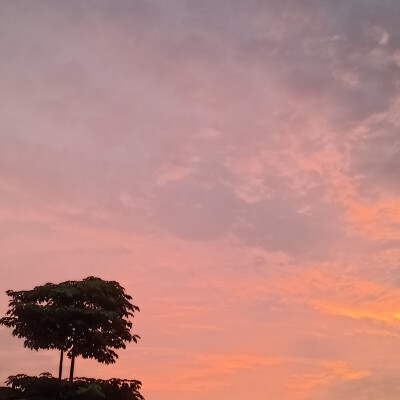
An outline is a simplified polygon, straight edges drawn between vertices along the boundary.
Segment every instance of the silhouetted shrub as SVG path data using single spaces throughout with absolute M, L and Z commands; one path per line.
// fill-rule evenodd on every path
M 19 394 L 19 391 L 13 389 L 9 387 L 0 387 L 0 399 L 3 400 L 10 400 L 17 399 Z
M 22 374 L 10 376 L 6 382 L 8 387 L 0 387 L 0 400 L 77 400 L 144 400 L 143 396 L 139 392 L 142 383 L 136 380 L 118 379 L 115 378 L 107 380 L 88 378 L 76 378 L 72 383 L 65 380 L 61 380 L 54 378 L 50 373 L 45 373 L 32 377 Z

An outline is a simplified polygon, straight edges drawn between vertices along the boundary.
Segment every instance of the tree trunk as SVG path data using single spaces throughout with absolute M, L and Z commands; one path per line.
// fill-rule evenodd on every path
M 59 371 L 59 377 L 60 381 L 62 379 L 62 375 L 63 361 L 63 350 L 61 350 L 60 355 Z
M 76 354 L 72 353 L 71 364 L 70 368 L 70 372 L 69 381 L 72 382 L 73 380 L 74 369 L 75 359 L 75 355 Z

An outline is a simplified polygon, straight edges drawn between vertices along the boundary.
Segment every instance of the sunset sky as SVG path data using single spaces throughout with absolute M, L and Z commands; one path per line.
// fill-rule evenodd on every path
M 142 380 L 145 400 L 399 400 L 400 391 L 400 0 L 0 0 L 0 313 L 3 317 L 8 305 L 6 289 L 23 290 L 48 282 L 81 279 L 91 275 L 120 282 L 141 309 L 134 321 L 134 332 L 143 338 L 136 344 L 130 344 L 112 367 L 77 358 L 76 376 L 121 377 Z M 25 350 L 22 339 L 13 338 L 9 328 L 0 327 L 0 386 L 10 374 L 58 373 L 58 352 Z

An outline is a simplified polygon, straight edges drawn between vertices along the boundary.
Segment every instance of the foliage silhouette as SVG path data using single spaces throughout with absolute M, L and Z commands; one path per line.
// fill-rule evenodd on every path
M 0 400 L 60 400 L 58 399 L 68 400 L 144 400 L 143 396 L 140 394 L 141 382 L 136 380 L 114 379 L 107 380 L 84 378 L 76 378 L 72 383 L 65 380 L 60 380 L 53 377 L 48 373 L 44 373 L 37 376 L 32 377 L 22 374 L 14 376 L 10 376 L 6 382 L 8 387 L 0 387 Z
M 62 362 L 64 351 L 71 358 L 70 381 L 73 380 L 75 357 L 93 358 L 102 363 L 108 364 L 114 363 L 118 355 L 113 349 L 126 349 L 126 342 L 137 341 L 139 336 L 131 333 L 132 323 L 130 319 L 139 308 L 131 303 L 132 297 L 125 293 L 125 289 L 116 281 L 107 281 L 94 277 L 89 277 L 80 281 L 68 281 L 57 284 L 50 283 L 25 291 L 17 291 L 7 290 L 7 295 L 11 297 L 6 317 L 0 319 L 0 324 L 13 328 L 12 334 L 20 338 L 24 338 L 24 346 L 33 349 L 60 349 L 60 363 L 59 378 L 61 378 Z

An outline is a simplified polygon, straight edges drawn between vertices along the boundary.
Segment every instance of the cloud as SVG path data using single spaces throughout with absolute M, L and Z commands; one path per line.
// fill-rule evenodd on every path
M 311 398 L 314 399 L 323 399 L 321 400 L 338 399 L 342 400 L 349 398 L 348 396 L 356 400 L 359 400 L 369 398 L 384 398 L 389 400 L 398 398 L 399 392 L 396 382 L 396 378 L 393 376 L 387 376 L 377 373 L 363 379 L 362 380 L 348 381 L 332 384 L 320 390 Z
M 325 386 L 331 382 L 338 379 L 344 381 L 355 381 L 362 380 L 370 375 L 370 372 L 366 370 L 352 370 L 346 363 L 334 361 L 330 361 L 326 362 L 321 362 L 319 365 L 323 371 L 313 374 L 303 374 L 291 377 L 290 383 L 288 383 L 288 386 L 296 391 L 308 393 L 319 386 Z
M 143 311 L 136 320 L 144 344 L 121 355 L 121 366 L 94 370 L 100 374 L 143 375 L 148 398 L 203 399 L 205 389 L 210 397 L 294 400 L 369 397 L 396 396 L 392 377 L 397 373 L 394 354 L 398 334 L 400 209 L 398 139 L 399 26 L 400 6 L 396 0 L 272 0 L 162 1 L 110 0 L 55 2 L 44 0 L 37 4 L 17 0 L 0 5 L 0 51 L 6 61 L 0 64 L 0 178 L 1 290 L 93 275 L 119 280 L 133 293 Z M 2 353 L 7 361 L 14 354 L 31 359 L 4 330 L 4 343 L 14 350 Z M 38 366 L 57 366 L 55 354 L 52 359 L 39 359 Z M 90 371 L 89 364 L 79 364 L 83 371 Z

